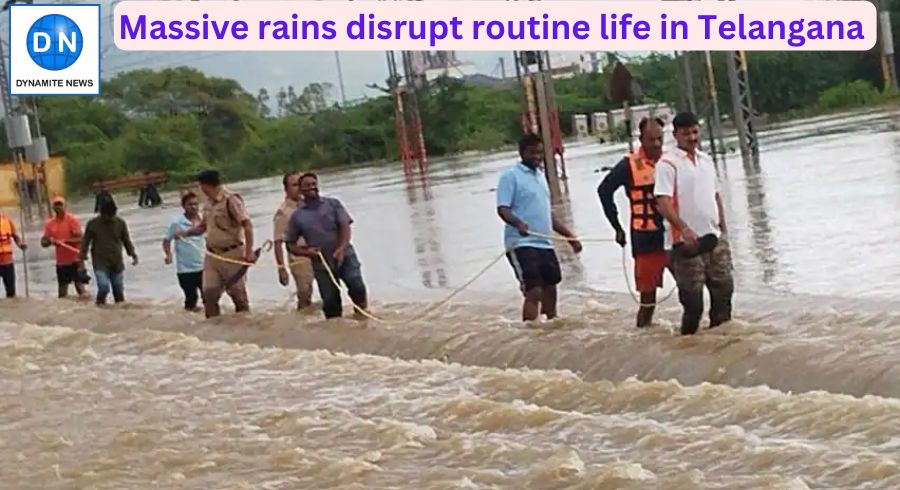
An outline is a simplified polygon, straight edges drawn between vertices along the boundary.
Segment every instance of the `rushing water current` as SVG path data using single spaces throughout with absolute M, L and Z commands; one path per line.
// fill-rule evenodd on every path
M 680 308 L 674 296 L 658 309 L 656 327 L 638 330 L 618 245 L 591 241 L 579 256 L 560 246 L 564 277 L 559 320 L 533 325 L 519 323 L 520 297 L 507 262 L 499 261 L 451 301 L 420 321 L 408 319 L 470 279 L 502 251 L 502 226 L 493 209 L 497 173 L 516 160 L 513 152 L 432 162 L 428 184 L 406 182 L 399 167 L 370 167 L 320 174 L 321 192 L 341 198 L 354 218 L 353 238 L 372 297 L 372 310 L 386 322 L 322 321 L 319 311 L 293 313 L 290 290 L 279 286 L 270 254 L 248 273 L 253 313 L 234 316 L 227 301 L 224 316 L 210 321 L 180 310 L 180 293 L 172 268 L 163 265 L 160 240 L 167 223 L 178 210 L 176 196 L 165 194 L 166 207 L 140 210 L 128 196 L 117 197 L 142 261 L 125 272 L 128 304 L 100 309 L 87 302 L 56 299 L 52 253 L 37 246 L 39 225 L 28 226 L 30 299 L 0 300 L 0 488 L 5 489 L 741 489 L 900 489 L 900 300 L 900 214 L 892 211 L 900 193 L 900 115 L 878 113 L 803 121 L 762 133 L 760 165 L 744 165 L 736 153 L 719 162 L 736 270 L 735 321 L 688 338 L 677 335 Z M 622 155 L 623 147 L 573 143 L 566 153 L 568 193 L 561 211 L 580 236 L 613 237 L 596 197 L 596 184 Z M 272 216 L 282 198 L 279 177 L 230 185 L 247 200 L 259 242 L 271 236 Z M 92 200 L 71 205 L 84 222 L 91 216 Z M 618 194 L 621 213 L 627 213 L 624 195 Z M 631 282 L 631 258 L 626 256 L 627 281 Z M 19 292 L 24 294 L 24 277 L 19 266 Z

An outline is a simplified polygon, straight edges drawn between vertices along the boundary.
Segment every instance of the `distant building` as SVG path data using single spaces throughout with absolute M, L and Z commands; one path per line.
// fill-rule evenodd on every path
M 591 73 L 599 73 L 603 71 L 603 64 L 602 60 L 606 58 L 603 52 L 596 51 L 576 52 L 551 52 L 549 54 L 549 70 L 552 74 L 553 78 L 570 78 L 580 74 Z M 537 56 L 530 53 L 538 53 L 534 51 L 525 51 L 523 57 L 529 63 L 529 71 L 537 71 Z
M 4 208 L 17 207 L 19 203 L 19 187 L 17 181 L 15 165 L 11 162 L 2 161 L 0 165 L 0 207 Z M 56 195 L 65 195 L 65 179 L 63 157 L 51 155 L 45 165 L 47 192 L 51 198 Z M 40 185 L 40 179 L 36 178 L 35 171 L 38 166 L 30 164 L 22 164 L 26 191 L 32 198 L 32 202 L 37 202 L 36 198 Z
M 411 69 L 415 75 L 423 76 L 426 80 L 431 81 L 443 76 L 454 78 L 463 78 L 477 74 L 474 64 L 459 60 L 456 56 L 456 51 L 411 51 L 410 54 Z
M 586 138 L 589 134 L 589 128 L 588 119 L 587 115 L 583 114 L 576 114 L 572 116 L 572 132 L 574 136 L 578 139 Z
M 632 117 L 631 122 L 631 135 L 638 135 L 638 126 L 641 120 L 646 117 L 659 117 L 663 122 L 665 126 L 669 125 L 674 117 L 674 109 L 668 104 L 659 103 L 631 106 Z M 616 109 L 609 112 L 609 128 L 615 128 L 625 124 L 625 116 L 624 109 Z
M 602 72 L 602 52 L 594 51 L 587 52 L 550 52 L 549 56 L 550 60 L 550 66 L 554 73 L 554 78 L 565 78 L 584 73 L 598 73 Z

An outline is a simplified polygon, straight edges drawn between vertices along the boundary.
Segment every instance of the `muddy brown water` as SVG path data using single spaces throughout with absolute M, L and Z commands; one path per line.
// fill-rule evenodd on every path
M 807 488 L 900 488 L 900 371 L 895 362 L 900 346 L 900 251 L 900 217 L 892 211 L 900 184 L 900 121 L 893 112 L 797 122 L 762 134 L 760 165 L 745 165 L 733 154 L 720 164 L 736 269 L 736 319 L 728 325 L 686 339 L 676 335 L 679 312 L 676 297 L 661 306 L 654 329 L 633 329 L 634 304 L 626 289 L 620 248 L 610 243 L 589 243 L 577 258 L 561 247 L 565 278 L 559 320 L 529 327 L 518 322 L 519 299 L 509 266 L 501 260 L 451 302 L 419 322 L 407 319 L 471 278 L 501 251 L 502 227 L 492 208 L 497 174 L 515 160 L 512 152 L 433 162 L 428 186 L 406 183 L 397 167 L 363 168 L 321 175 L 322 192 L 342 198 L 355 220 L 353 233 L 373 299 L 373 311 L 387 322 L 322 321 L 319 312 L 292 313 L 289 291 L 278 284 L 270 255 L 248 273 L 254 312 L 207 321 L 179 310 L 180 293 L 171 267 L 163 266 L 159 240 L 177 208 L 138 209 L 129 195 L 118 198 L 143 262 L 125 273 L 129 304 L 102 310 L 73 300 L 56 301 L 51 252 L 34 247 L 29 253 L 31 298 L 0 302 L 0 489 L 219 488 L 223 489 L 366 488 L 802 489 Z M 612 238 L 594 191 L 607 166 L 615 163 L 623 148 L 573 143 L 568 150 L 567 219 L 582 236 Z M 234 184 L 248 202 L 259 241 L 270 236 L 272 214 L 281 198 L 280 178 Z M 92 200 L 72 205 L 84 221 L 91 215 Z

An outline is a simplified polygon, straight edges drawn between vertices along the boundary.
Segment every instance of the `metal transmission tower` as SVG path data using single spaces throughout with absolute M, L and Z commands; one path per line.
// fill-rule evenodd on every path
M 399 157 L 403 165 L 404 172 L 407 177 L 411 176 L 412 161 L 412 157 L 408 139 L 408 132 L 404 107 L 402 91 L 400 84 L 402 77 L 398 74 L 397 69 L 395 55 L 394 51 L 386 51 L 388 71 L 388 77 L 387 81 L 388 87 L 387 91 L 390 95 L 394 109 L 395 127 L 395 136 L 398 146 L 398 151 Z
M 402 56 L 404 72 L 406 80 L 407 107 L 409 108 L 410 124 L 409 128 L 412 141 L 411 149 L 413 158 L 418 162 L 420 177 L 424 178 L 427 174 L 427 153 L 425 144 L 418 92 L 422 88 L 427 88 L 427 78 L 424 73 L 419 73 L 413 68 L 412 51 L 403 51 Z
M 419 88 L 427 87 L 427 82 L 413 69 L 409 51 L 401 51 L 402 75 L 398 69 L 394 50 L 386 52 L 388 70 L 387 89 L 383 89 L 373 84 L 367 86 L 381 90 L 389 94 L 393 103 L 395 122 L 395 135 L 398 146 L 399 157 L 403 165 L 404 173 L 408 179 L 412 176 L 414 163 L 418 163 L 420 177 L 424 179 L 427 175 L 427 155 L 422 126 L 418 97 L 416 92 Z
M 755 165 L 759 163 L 759 151 L 757 138 L 752 124 L 753 110 L 750 92 L 749 78 L 747 68 L 746 57 L 744 51 L 727 52 L 727 66 L 732 98 L 733 112 L 743 160 L 746 163 L 751 162 Z

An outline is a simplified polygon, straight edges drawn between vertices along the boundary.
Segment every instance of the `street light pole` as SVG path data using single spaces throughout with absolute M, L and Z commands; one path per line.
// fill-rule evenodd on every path
M 335 58 L 336 62 L 338 79 L 339 83 L 341 98 L 342 102 L 342 106 L 346 106 L 346 101 L 345 90 L 342 72 L 340 57 L 339 51 L 334 51 Z

